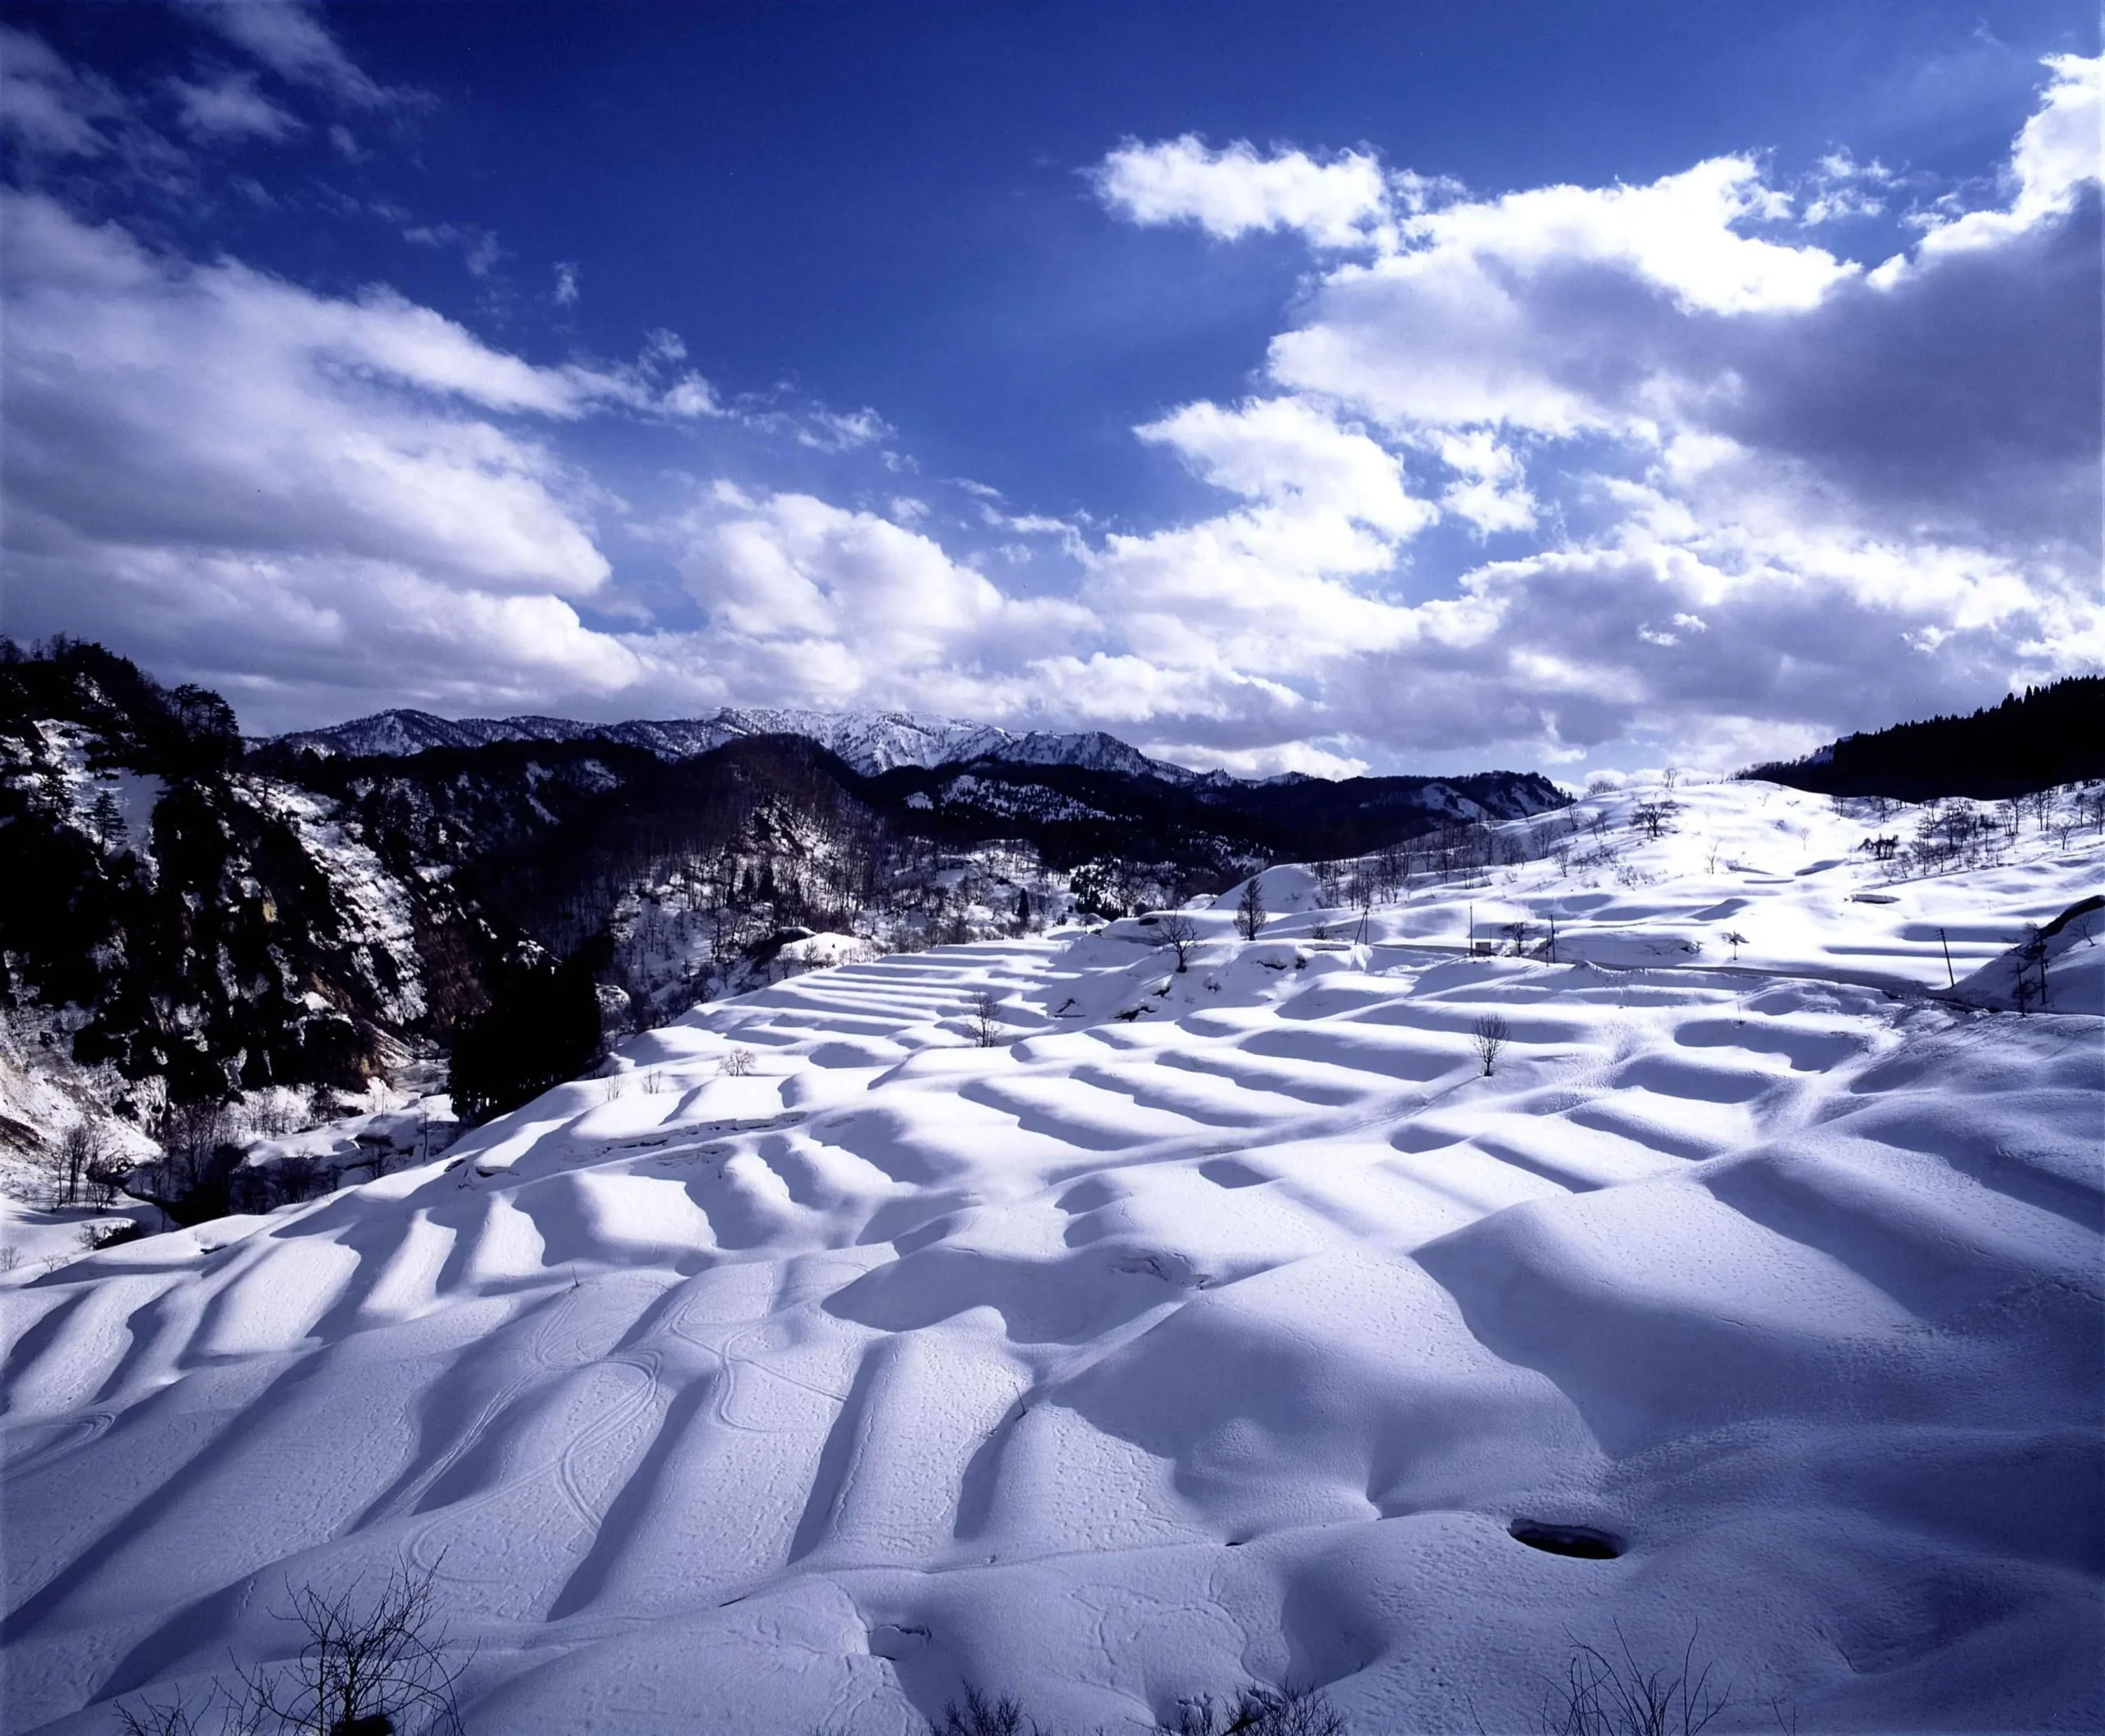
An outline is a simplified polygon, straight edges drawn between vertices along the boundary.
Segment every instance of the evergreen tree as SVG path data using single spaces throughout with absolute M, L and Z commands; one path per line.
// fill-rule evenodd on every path
M 127 827 L 120 808 L 112 791 L 106 787 L 99 790 L 90 808 L 90 823 L 104 848 L 113 854 L 122 849 L 127 840 Z

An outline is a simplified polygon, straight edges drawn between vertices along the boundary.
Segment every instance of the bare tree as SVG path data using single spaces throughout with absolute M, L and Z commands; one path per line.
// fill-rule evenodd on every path
M 1482 1066 L 1483 1076 L 1489 1076 L 1493 1073 L 1497 1060 L 1511 1039 L 1511 1027 L 1503 1015 L 1487 1012 L 1474 1020 L 1472 1030 L 1472 1044 Z
M 123 1736 L 206 1736 L 208 1730 L 220 1736 L 252 1736 L 256 1727 L 238 1701 L 215 1719 L 210 1716 L 222 1698 L 220 1691 L 215 1687 L 194 1707 L 180 1692 L 172 1701 L 159 1702 L 148 1699 L 132 1707 L 119 1704 L 115 1709 Z
M 729 1077 L 747 1076 L 753 1072 L 754 1058 L 752 1051 L 741 1048 L 733 1048 L 725 1054 L 719 1063 L 720 1076 Z
M 1197 926 L 1189 917 L 1181 913 L 1171 913 L 1162 917 L 1155 927 L 1155 936 L 1159 944 L 1174 949 L 1177 958 L 1177 973 L 1182 974 L 1188 969 L 1188 955 L 1201 937 Z
M 262 1666 L 239 1673 L 247 1693 L 249 1725 L 322 1736 L 408 1736 L 412 1729 L 434 1736 L 460 1736 L 463 1729 L 454 1692 L 467 1665 L 446 1657 L 446 1631 L 435 1609 L 435 1570 L 402 1568 L 392 1572 L 377 1599 L 361 1599 L 356 1583 L 334 1597 L 306 1586 L 297 1591 L 283 1618 L 298 1625 L 306 1637 L 297 1660 L 283 1673 Z
M 85 1114 L 65 1128 L 49 1156 L 53 1205 L 71 1207 L 80 1204 L 90 1169 L 101 1155 L 101 1141 Z
M 991 1048 L 997 1045 L 1002 1020 L 997 999 L 991 990 L 983 988 L 975 993 L 969 1002 L 968 1017 L 977 1047 Z
M 306 1733 L 320 1736 L 465 1736 L 455 1692 L 469 1661 L 447 1659 L 447 1632 L 434 1607 L 435 1568 L 395 1570 L 374 1599 L 361 1599 L 357 1583 L 333 1597 L 305 1586 L 294 1594 L 290 1609 L 276 1613 L 300 1629 L 305 1639 L 297 1658 L 285 1667 L 235 1668 L 240 1692 L 217 1685 L 195 1706 L 181 1694 L 168 1703 L 149 1699 L 115 1709 L 126 1736 L 266 1736 L 266 1733 Z
M 1530 925 L 1523 920 L 1504 924 L 1501 929 L 1508 939 L 1510 952 L 1515 956 L 1524 956 Z
M 1677 810 L 1679 804 L 1668 801 L 1636 803 L 1631 809 L 1631 828 L 1643 830 L 1649 837 L 1656 839 L 1669 830 L 1671 817 Z
M 1267 914 L 1259 877 L 1253 875 L 1246 883 L 1236 909 L 1236 924 L 1238 932 L 1245 940 L 1254 940 L 1265 924 Z
M 123 1157 L 104 1151 L 90 1160 L 85 1173 L 89 1203 L 98 1207 L 108 1207 L 114 1202 L 132 1165 Z
M 1748 943 L 1746 936 L 1736 929 L 1726 932 L 1722 937 L 1733 949 L 1733 960 L 1736 963 L 1740 947 Z

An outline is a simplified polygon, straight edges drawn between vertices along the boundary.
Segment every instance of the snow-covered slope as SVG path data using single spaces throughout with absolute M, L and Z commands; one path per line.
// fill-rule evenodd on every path
M 788 734 L 815 740 L 858 771 L 869 775 L 906 764 L 928 766 L 986 757 L 1033 764 L 1068 765 L 1161 777 L 1179 783 L 1197 781 L 1197 774 L 1150 758 L 1103 732 L 1062 734 L 1034 731 L 1019 736 L 997 726 L 897 712 L 854 713 L 793 708 L 726 707 L 706 718 L 594 724 L 540 716 L 451 720 L 414 710 L 394 710 L 326 728 L 273 738 L 287 745 L 332 754 L 401 756 L 437 747 L 465 748 L 504 741 L 600 739 L 638 747 L 669 759 L 687 758 L 749 734 Z
M 1582 803 L 1580 837 L 1607 861 L 1539 860 L 1362 913 L 1309 909 L 1316 875 L 1270 871 L 1271 926 L 1244 943 L 1222 898 L 1181 974 L 1150 924 L 842 964 L 708 1009 L 627 1044 L 611 1076 L 571 1084 L 474 1134 L 446 1159 L 316 1202 L 90 1255 L 10 1294 L 7 1447 L 8 1729 L 108 1729 L 109 1703 L 289 1654 L 289 1587 L 341 1588 L 404 1562 L 435 1568 L 477 1733 L 912 1732 L 968 1680 L 1016 1693 L 1051 1728 L 1127 1729 L 1249 1679 L 1323 1683 L 1357 1732 L 1529 1729 L 1575 1637 L 1677 1665 L 1692 1636 L 1758 1728 L 1824 1729 L 2095 1729 L 2105 1724 L 2099 1667 L 2105 1027 L 2095 1016 L 1982 1012 L 1944 1002 L 1943 930 L 1961 976 L 2097 886 L 2097 839 L 2019 839 L 2000 866 L 1902 882 L 1853 845 L 1882 828 L 1795 794 L 1746 784 L 1686 790 L 1657 840 L 1628 831 L 1629 796 Z M 1469 906 L 1481 926 L 1559 917 L 1559 959 L 1471 955 Z M 1531 1522 L 1609 1539 L 1616 1559 L 1572 1559 L 1515 1540 Z M 1000 1042 L 974 1043 L 979 995 L 997 998 Z M 1497 1019 L 1506 1041 L 1487 1076 L 1478 1039 Z

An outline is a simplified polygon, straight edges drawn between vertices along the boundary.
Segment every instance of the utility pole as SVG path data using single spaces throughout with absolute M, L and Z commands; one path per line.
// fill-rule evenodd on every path
M 1955 988 L 1955 974 L 1953 970 L 1949 951 L 1948 940 L 1945 929 L 1941 926 L 1938 930 L 1945 961 L 1947 966 L 1948 986 Z

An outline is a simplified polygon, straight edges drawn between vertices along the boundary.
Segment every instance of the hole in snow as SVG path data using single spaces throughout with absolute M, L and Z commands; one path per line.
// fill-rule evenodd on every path
M 1552 1553 L 1584 1559 L 1614 1559 L 1624 1551 L 1622 1541 L 1610 1534 L 1585 1526 L 1559 1525 L 1517 1519 L 1509 1527 L 1511 1535 L 1525 1545 Z

